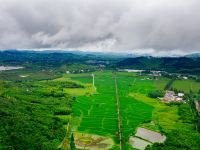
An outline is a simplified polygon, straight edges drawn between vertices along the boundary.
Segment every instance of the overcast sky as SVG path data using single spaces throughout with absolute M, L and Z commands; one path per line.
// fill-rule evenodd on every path
M 0 0 L 0 49 L 57 49 L 74 50 L 97 51 L 129 52 L 145 54 L 146 53 L 156 55 L 181 54 L 196 52 L 200 52 L 200 0 Z

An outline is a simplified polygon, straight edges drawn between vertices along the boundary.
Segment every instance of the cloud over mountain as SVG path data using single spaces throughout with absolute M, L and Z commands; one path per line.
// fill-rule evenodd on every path
M 165 54 L 172 53 L 179 54 L 181 53 L 200 52 L 200 14 L 199 12 L 200 0 L 153 0 L 90 0 L 30 0 L 0 0 L 0 49 L 8 49 L 12 48 L 21 49 L 73 49 L 101 51 L 101 50 L 114 51 L 131 51 L 139 53 L 158 53 Z

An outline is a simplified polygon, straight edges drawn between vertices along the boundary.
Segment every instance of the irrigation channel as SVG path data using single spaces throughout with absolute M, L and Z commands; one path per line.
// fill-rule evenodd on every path
M 117 82 L 116 75 L 114 75 L 115 88 L 116 94 L 117 108 L 117 114 L 118 126 L 118 130 L 120 145 L 120 150 L 122 150 L 122 136 L 121 127 L 121 123 L 120 108 L 120 102 L 118 92 Z

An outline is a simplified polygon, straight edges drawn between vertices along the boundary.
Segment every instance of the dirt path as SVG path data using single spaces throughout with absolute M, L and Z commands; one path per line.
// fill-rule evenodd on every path
M 120 150 L 122 150 L 122 139 L 121 124 L 120 109 L 120 102 L 118 92 L 117 82 L 116 75 L 114 75 L 114 79 L 115 85 L 116 94 L 117 108 L 117 114 L 118 124 L 118 128 L 119 132 L 118 130 L 119 135 L 120 145 Z

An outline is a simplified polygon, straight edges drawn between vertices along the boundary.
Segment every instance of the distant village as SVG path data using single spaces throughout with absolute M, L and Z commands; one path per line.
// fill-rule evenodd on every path
M 118 69 L 118 71 L 124 72 L 128 72 L 139 73 L 141 75 L 146 74 L 152 77 L 148 79 L 156 79 L 156 81 L 159 77 L 164 76 L 173 78 L 182 79 L 186 80 L 190 78 L 196 79 L 196 76 L 194 75 L 185 75 L 177 73 L 169 73 L 165 71 L 149 70 L 145 70 L 129 69 Z

